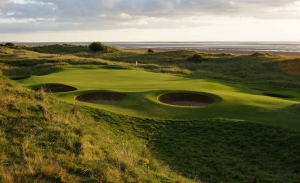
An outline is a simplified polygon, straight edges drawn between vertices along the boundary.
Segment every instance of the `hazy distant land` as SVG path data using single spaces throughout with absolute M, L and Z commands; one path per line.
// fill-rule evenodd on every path
M 255 52 L 266 52 L 283 55 L 290 56 L 300 56 L 300 42 L 104 42 L 105 45 L 111 46 L 115 46 L 119 47 L 123 49 L 132 49 L 136 50 L 145 49 L 150 49 L 148 48 L 159 50 L 177 50 L 181 49 L 196 50 L 201 52 L 220 53 L 247 54 L 251 54 Z M 33 46 L 38 46 L 58 44 L 69 44 L 86 46 L 90 44 L 90 42 L 20 42 L 15 44 L 19 44 Z

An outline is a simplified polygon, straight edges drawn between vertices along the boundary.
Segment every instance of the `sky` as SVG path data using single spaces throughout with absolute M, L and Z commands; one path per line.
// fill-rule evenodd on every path
M 98 41 L 107 42 L 130 41 L 236 41 L 300 41 L 300 0 L 0 0 L 0 42 L 81 42 Z

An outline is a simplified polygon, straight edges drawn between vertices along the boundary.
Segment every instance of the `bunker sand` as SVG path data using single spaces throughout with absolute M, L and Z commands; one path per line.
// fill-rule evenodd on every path
M 33 89 L 36 91 L 43 89 L 46 92 L 54 93 L 61 92 L 68 92 L 77 90 L 77 88 L 71 86 L 60 84 L 48 84 L 40 86 L 36 88 Z
M 178 92 L 176 93 L 167 93 L 159 96 L 158 99 L 160 102 L 172 105 L 183 106 L 205 106 L 210 104 L 214 102 L 214 99 L 208 96 L 202 94 L 194 93 L 182 92 Z

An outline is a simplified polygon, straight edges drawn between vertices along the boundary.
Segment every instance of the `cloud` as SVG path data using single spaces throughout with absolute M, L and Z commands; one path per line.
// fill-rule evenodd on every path
M 18 3 L 14 1 L 5 0 L 1 0 L 0 4 L 2 4 L 1 10 L 7 17 L 22 18 L 31 18 L 35 17 L 42 18 L 52 17 L 57 18 L 63 18 L 94 17 L 101 13 L 110 14 L 110 15 L 123 13 L 134 16 L 159 17 L 169 18 L 176 17 L 182 17 L 200 15 L 220 15 L 255 16 L 259 17 L 262 13 L 267 13 L 271 10 L 277 9 L 281 9 L 287 6 L 294 5 L 299 1 L 297 0 L 263 0 L 265 1 L 257 0 L 163 0 L 165 1 L 157 0 L 90 0 L 86 1 L 78 0 L 71 0 L 67 1 L 57 0 L 27 0 L 26 3 Z
M 0 0 L 0 5 L 2 5 L 10 1 L 8 0 Z
M 174 27 L 207 25 L 205 18 L 209 16 L 220 17 L 253 17 L 259 19 L 280 19 L 284 18 L 289 19 L 300 19 L 300 4 L 298 0 L 198 0 L 100 0 L 89 0 L 85 1 L 79 0 L 70 0 L 66 1 L 62 0 L 0 0 L 0 19 L 11 20 L 11 23 L 0 23 L 1 28 L 0 32 L 5 33 L 6 31 L 15 32 L 33 31 L 56 30 L 89 30 L 106 29 L 129 28 L 165 28 Z M 194 24 L 184 20 L 198 17 Z M 23 20 L 22 23 L 14 23 L 14 20 Z

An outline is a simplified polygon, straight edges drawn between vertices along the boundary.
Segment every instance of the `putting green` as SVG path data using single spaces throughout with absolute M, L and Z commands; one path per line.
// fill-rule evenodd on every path
M 54 83 L 68 85 L 79 89 L 71 92 L 53 94 L 62 100 L 70 103 L 74 103 L 75 97 L 81 94 L 98 91 L 111 91 L 118 92 L 128 95 L 124 100 L 112 103 L 104 104 L 95 104 L 76 101 L 79 104 L 93 107 L 125 115 L 149 118 L 180 119 L 226 118 L 243 120 L 274 125 L 300 130 L 299 124 L 300 114 L 300 95 L 296 91 L 280 89 L 275 89 L 269 92 L 284 94 L 295 97 L 286 99 L 261 95 L 261 91 L 255 90 L 243 85 L 223 83 L 209 80 L 187 78 L 164 74 L 143 71 L 109 67 L 72 67 L 68 68 L 62 68 L 43 76 L 33 76 L 27 79 L 17 81 L 28 87 L 36 85 Z M 158 101 L 157 97 L 162 94 L 176 91 L 183 91 L 201 93 L 216 99 L 214 103 L 206 106 L 194 107 L 182 107 L 165 104 Z

